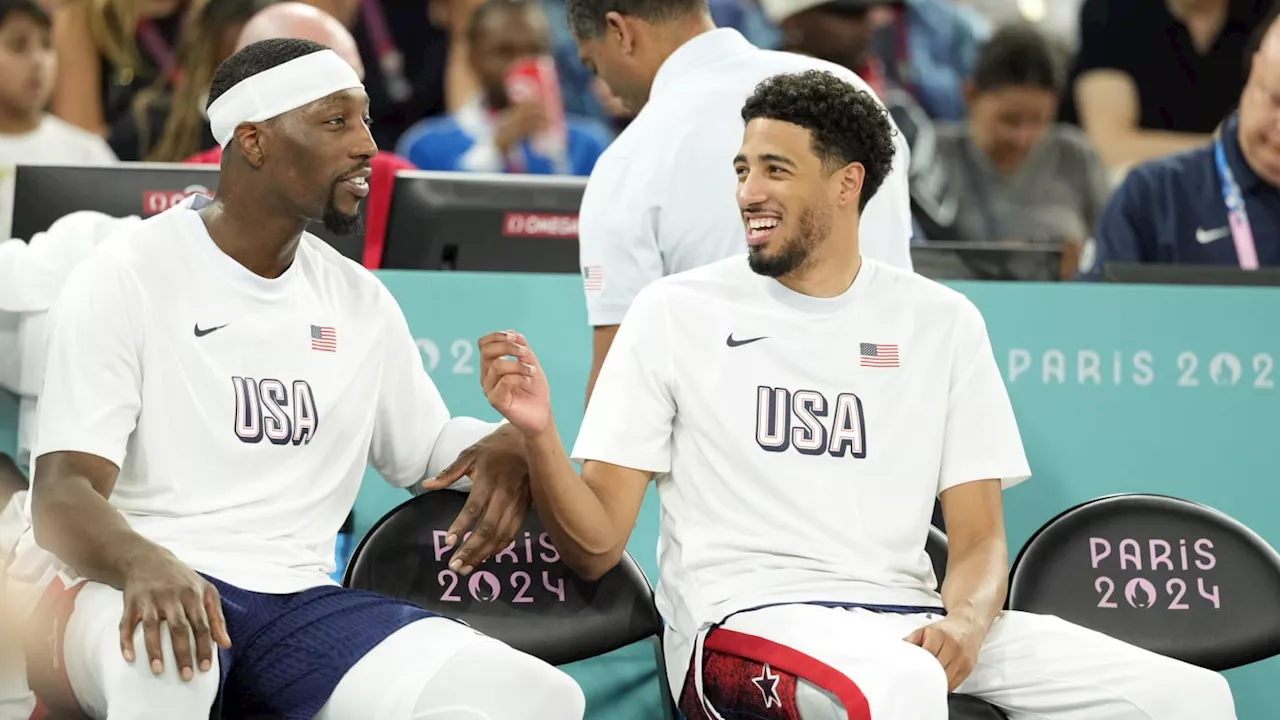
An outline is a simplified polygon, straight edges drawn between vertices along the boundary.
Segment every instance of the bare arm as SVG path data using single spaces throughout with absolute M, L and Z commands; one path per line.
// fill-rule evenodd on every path
M 122 590 L 131 566 L 140 558 L 168 555 L 168 551 L 144 538 L 132 530 L 124 518 L 108 501 L 118 475 L 118 468 L 108 460 L 89 454 L 74 452 L 55 452 L 39 458 L 32 488 L 32 521 L 37 543 L 85 577 Z
M 580 477 L 564 450 L 561 439 L 553 424 L 547 431 L 527 440 L 533 501 L 540 517 L 566 564 L 581 576 L 589 580 L 599 579 L 620 561 L 638 516 L 651 473 L 594 461 L 586 462 Z
M 1084 73 L 1076 82 L 1074 90 L 1082 124 L 1101 156 L 1104 164 L 1111 169 L 1121 168 L 1145 161 L 1188 150 L 1208 142 L 1210 135 L 1141 129 L 1139 125 L 1139 100 L 1138 89 L 1130 76 L 1118 70 L 1098 69 Z
M 985 634 L 1003 606 L 1007 595 L 1008 555 L 1002 512 L 1001 485 L 1000 480 L 984 480 L 960 484 L 945 490 L 940 497 L 949 546 L 947 571 L 942 590 L 943 603 L 949 617 L 972 622 Z
M 618 330 L 619 325 L 611 325 L 607 326 L 598 326 L 593 329 L 593 355 L 586 394 L 586 403 L 589 403 L 600 371 Z
M 479 83 L 469 59 L 470 53 L 469 39 L 466 31 L 472 15 L 479 2 L 475 0 L 451 0 L 449 10 L 449 22 L 450 42 L 444 75 L 445 87 L 445 103 L 447 112 L 455 112 L 471 100 L 479 90 Z
M 87 3 L 69 2 L 60 6 L 54 13 L 53 45 L 57 59 L 57 73 L 49 110 L 64 120 L 94 133 L 105 136 L 107 129 L 99 84 L 102 68 L 102 60 L 98 52 L 89 27 Z

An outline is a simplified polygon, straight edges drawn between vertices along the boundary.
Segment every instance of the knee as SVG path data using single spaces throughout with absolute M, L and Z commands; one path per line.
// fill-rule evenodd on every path
M 207 717 L 217 694 L 220 683 L 219 655 L 215 652 L 210 669 L 203 672 L 196 666 L 191 680 L 183 680 L 180 674 L 168 627 L 161 625 L 163 668 L 160 673 L 153 673 L 146 653 L 143 632 L 139 627 L 134 639 L 137 656 L 131 664 L 123 659 L 107 668 L 104 678 L 109 717 L 113 720 L 170 720 L 176 717 Z
M 522 716 L 530 720 L 582 720 L 585 713 L 585 697 L 581 688 L 573 678 L 558 668 L 531 656 L 510 652 L 511 671 L 521 678 L 519 685 L 527 695 L 521 700 L 528 712 Z M 505 674 L 500 677 L 511 677 Z
M 1226 678 L 1220 673 L 1168 658 L 1157 656 L 1148 669 L 1142 673 L 1146 686 L 1143 696 L 1147 706 L 1143 708 L 1152 718 L 1213 718 L 1217 720 L 1232 720 L 1236 717 L 1232 692 Z
M 948 682 L 946 674 L 937 658 L 919 647 L 905 643 L 883 659 L 885 672 L 881 680 L 867 684 L 862 690 L 867 699 L 872 717 L 897 718 L 916 720 L 945 720 L 948 716 Z

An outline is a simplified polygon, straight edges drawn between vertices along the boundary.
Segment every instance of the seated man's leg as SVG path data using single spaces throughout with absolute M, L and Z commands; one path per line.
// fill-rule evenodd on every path
M 361 720 L 374 717 L 387 720 L 582 720 L 585 702 L 581 689 L 571 678 L 558 669 L 449 619 L 436 617 L 415 621 L 394 632 L 357 662 L 342 678 L 315 720 Z
M 947 679 L 937 659 L 903 639 L 927 617 L 806 605 L 784 605 L 734 615 L 707 638 L 703 682 L 705 697 L 722 718 L 747 717 L 783 720 L 861 720 L 869 716 L 878 720 L 947 720 Z M 692 672 L 681 699 L 681 710 L 692 720 L 710 717 L 699 706 L 692 685 Z
M 1129 720 L 1136 717 L 1158 720 L 1234 720 L 1236 716 L 1229 686 L 1223 675 L 1144 650 L 1052 616 L 1007 611 L 993 624 L 975 668 L 957 692 L 978 696 L 1005 709 L 1011 720 L 1048 717 L 1058 720 Z
M 119 626 L 123 611 L 123 598 L 120 591 L 97 583 L 86 583 L 75 596 L 74 607 L 64 625 L 56 623 L 54 633 L 62 626 L 61 656 L 70 686 L 81 709 L 94 720 L 174 720 L 178 718 L 207 718 L 220 685 L 219 661 L 215 653 L 213 668 L 206 672 L 196 671 L 193 681 L 185 682 L 179 676 L 167 625 L 161 624 L 164 670 L 159 676 L 152 672 L 145 654 L 145 642 L 141 625 L 137 628 L 134 640 L 139 656 L 133 663 L 125 662 L 121 651 Z M 57 634 L 51 640 L 57 643 Z

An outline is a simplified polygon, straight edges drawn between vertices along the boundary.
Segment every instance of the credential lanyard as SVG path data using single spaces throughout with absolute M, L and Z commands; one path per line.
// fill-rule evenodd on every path
M 1227 210 L 1229 226 L 1238 256 L 1240 268 L 1247 270 L 1256 270 L 1258 266 L 1257 251 L 1251 224 L 1248 218 L 1244 199 L 1239 186 L 1226 159 L 1222 138 L 1220 134 L 1215 140 L 1215 159 L 1225 206 Z
M 392 38 L 380 0 L 362 0 L 360 8 L 363 21 L 373 43 L 377 60 L 385 82 L 387 92 L 393 103 L 400 103 L 410 98 L 413 90 L 404 73 L 404 57 Z

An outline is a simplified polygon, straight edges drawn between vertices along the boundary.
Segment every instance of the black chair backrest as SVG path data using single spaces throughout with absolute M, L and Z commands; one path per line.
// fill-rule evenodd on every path
M 1280 654 L 1280 555 L 1253 531 L 1219 511 L 1184 500 L 1159 495 L 1131 494 L 1099 498 L 1071 508 L 1045 524 L 1022 548 L 1011 570 L 1010 609 L 1054 615 L 1145 648 L 1213 670 L 1224 670 Z
M 944 532 L 935 526 L 930 526 L 925 548 L 931 560 L 939 589 L 942 585 L 946 572 L 948 553 L 948 539 Z
M 559 561 L 559 555 L 535 513 L 530 512 L 513 544 L 475 569 L 469 577 L 460 577 L 447 567 L 451 550 L 444 542 L 447 530 L 467 500 L 464 493 L 448 490 L 416 496 L 385 515 L 361 540 L 349 561 L 343 585 L 414 602 L 427 610 L 466 622 L 475 629 L 552 664 L 560 665 L 600 655 L 661 633 L 662 626 L 647 579 L 629 554 L 598 582 L 585 582 Z

